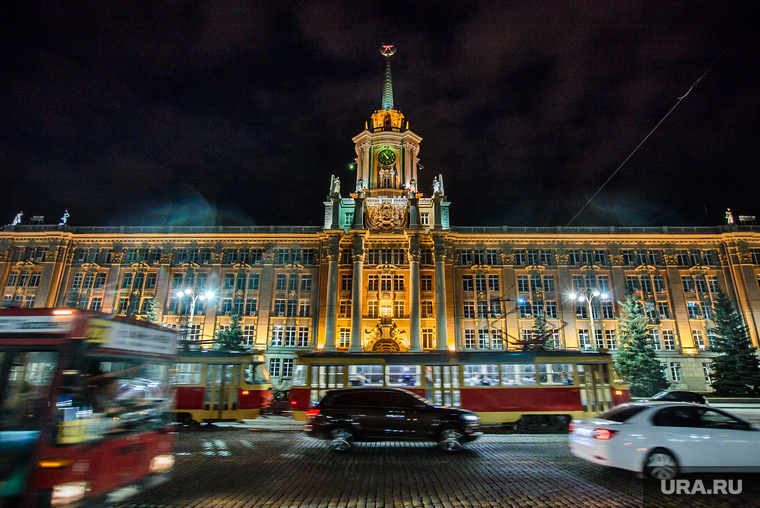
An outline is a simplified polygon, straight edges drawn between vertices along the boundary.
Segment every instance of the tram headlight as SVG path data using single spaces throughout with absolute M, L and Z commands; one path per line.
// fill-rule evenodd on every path
M 169 454 L 155 456 L 151 461 L 150 466 L 150 473 L 163 473 L 168 471 L 172 469 L 174 464 L 174 456 Z
M 89 491 L 89 482 L 72 482 L 58 485 L 54 487 L 51 500 L 51 506 L 65 506 L 83 499 Z

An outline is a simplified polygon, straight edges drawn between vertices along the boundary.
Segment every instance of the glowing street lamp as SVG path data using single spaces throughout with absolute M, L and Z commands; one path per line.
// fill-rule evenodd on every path
M 203 301 L 207 299 L 209 300 L 213 299 L 215 295 L 212 291 L 202 291 L 197 286 L 192 288 L 187 288 L 183 290 L 178 290 L 175 294 L 176 297 L 180 299 L 187 297 L 190 301 L 190 309 L 188 323 L 188 329 L 190 334 L 192 334 L 192 327 L 196 303 L 198 300 Z
M 596 339 L 595 328 L 595 324 L 593 314 L 592 304 L 594 300 L 600 301 L 610 299 L 610 294 L 596 290 L 590 291 L 587 287 L 579 290 L 571 295 L 572 299 L 578 302 L 586 302 L 587 310 L 589 316 L 591 337 L 588 339 L 593 345 Z

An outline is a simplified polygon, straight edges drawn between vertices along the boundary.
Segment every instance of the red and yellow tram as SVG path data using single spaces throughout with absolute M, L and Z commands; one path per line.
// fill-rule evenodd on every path
M 198 422 L 240 421 L 257 417 L 262 409 L 272 404 L 272 386 L 263 355 L 243 352 L 210 351 L 184 351 L 179 353 L 174 368 L 172 382 L 176 390 L 176 406 L 175 421 L 187 424 Z
M 404 388 L 426 398 L 435 404 L 459 407 L 476 412 L 484 423 L 512 424 L 517 428 L 527 428 L 535 425 L 564 428 L 571 419 L 591 416 L 624 402 L 630 401 L 630 389 L 615 371 L 612 356 L 601 352 L 556 351 L 524 352 L 489 352 L 375 353 L 311 353 L 300 356 L 294 374 L 290 395 L 294 419 L 305 419 L 305 411 L 320 400 L 328 389 L 356 386 Z

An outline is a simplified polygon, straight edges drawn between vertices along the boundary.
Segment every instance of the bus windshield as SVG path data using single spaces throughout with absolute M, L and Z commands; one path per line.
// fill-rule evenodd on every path
M 7 372 L 7 378 L 0 381 L 0 386 L 5 385 L 0 404 L 0 431 L 37 431 L 40 427 L 40 420 L 46 406 L 57 363 L 57 353 L 49 351 L 0 351 L 0 368 L 6 361 L 11 361 L 10 369 L 5 370 L 1 368 L 0 372 Z

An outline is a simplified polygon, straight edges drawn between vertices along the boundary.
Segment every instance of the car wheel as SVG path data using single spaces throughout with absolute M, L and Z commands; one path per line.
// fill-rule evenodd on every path
M 464 434 L 459 430 L 452 428 L 448 428 L 440 431 L 438 438 L 438 444 L 441 449 L 448 452 L 456 452 L 462 449 L 464 442 Z
M 666 450 L 662 449 L 657 449 L 648 455 L 645 462 L 644 471 L 647 477 L 659 480 L 667 480 L 675 478 L 678 473 L 678 464 L 674 456 Z
M 353 446 L 354 436 L 350 430 L 343 428 L 339 428 L 331 431 L 331 437 L 330 446 L 333 451 L 340 452 L 346 452 Z

